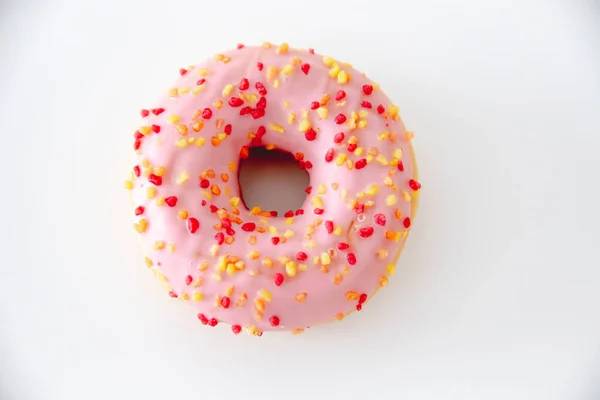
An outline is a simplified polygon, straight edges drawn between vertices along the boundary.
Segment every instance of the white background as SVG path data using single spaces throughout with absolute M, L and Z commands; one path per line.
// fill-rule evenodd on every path
M 480 399 L 594 400 L 600 398 L 600 126 L 600 5 L 593 1 L 313 1 L 309 0 L 247 1 L 33 1 L 1 0 L 0 5 L 0 223 L 0 399 L 145 399 Z M 265 40 L 306 47 L 349 61 L 378 81 L 400 107 L 406 125 L 413 130 L 423 186 L 422 205 L 396 275 L 363 312 L 299 336 L 272 334 L 259 338 L 232 335 L 226 326 L 208 329 L 198 322 L 192 309 L 168 298 L 147 270 L 133 230 L 127 193 L 121 188 L 131 152 L 131 134 L 140 108 L 149 103 L 176 78 L 177 69 L 241 42 L 258 45 Z

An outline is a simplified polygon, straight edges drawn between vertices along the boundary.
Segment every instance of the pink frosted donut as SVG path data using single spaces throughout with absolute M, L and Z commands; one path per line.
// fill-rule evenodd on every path
M 229 324 L 236 335 L 241 329 L 257 336 L 268 330 L 290 330 L 298 333 L 307 328 L 361 310 L 371 295 L 388 283 L 410 228 L 420 188 L 411 144 L 412 134 L 404 128 L 397 108 L 375 83 L 348 64 L 308 51 L 288 48 L 287 43 L 276 46 L 267 43 L 260 47 L 239 46 L 200 64 L 181 69 L 179 79 L 152 108 L 141 110 L 142 123 L 134 135 L 135 159 L 130 179 L 124 185 L 131 190 L 135 217 L 134 229 L 140 234 L 145 250 L 147 265 L 172 296 L 195 306 L 199 320 L 206 325 Z M 278 217 L 274 212 L 245 208 L 238 182 L 238 166 L 253 145 L 292 153 L 311 178 L 303 208 Z

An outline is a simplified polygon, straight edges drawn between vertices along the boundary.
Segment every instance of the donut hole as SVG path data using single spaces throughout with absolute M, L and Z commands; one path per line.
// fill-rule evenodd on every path
M 307 196 L 305 191 L 310 183 L 309 175 L 306 170 L 300 168 L 298 162 L 290 153 L 278 150 L 268 150 L 263 147 L 251 147 L 247 158 L 240 161 L 239 173 L 240 197 L 248 209 L 258 206 L 262 211 L 276 211 L 280 217 L 290 210 L 295 211 L 301 208 Z

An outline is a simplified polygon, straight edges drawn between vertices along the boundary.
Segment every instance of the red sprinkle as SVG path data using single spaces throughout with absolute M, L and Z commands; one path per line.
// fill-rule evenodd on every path
M 205 179 L 200 179 L 199 186 L 204 189 L 208 188 L 210 185 L 210 184 L 209 180 Z
M 294 212 L 292 210 L 288 210 L 290 211 L 287 211 L 284 215 L 285 218 L 289 218 L 294 216 Z
M 180 67 L 179 72 L 181 76 L 185 75 L 188 71 L 186 69 L 182 68 L 181 69 Z
M 320 107 L 320 103 L 318 101 L 315 101 L 311 102 L 310 108 L 313 110 L 314 110 Z
M 305 132 L 305 136 L 306 140 L 310 141 L 314 141 L 315 140 L 317 136 L 317 132 L 312 128 L 310 128 Z
M 373 86 L 371 85 L 363 85 L 362 90 L 363 88 L 363 92 L 367 95 L 370 95 L 373 91 Z
M 333 159 L 334 154 L 334 150 L 335 149 L 331 148 L 326 152 L 325 159 L 326 162 L 331 162 Z
M 357 311 L 361 311 L 362 309 L 362 304 L 357 304 L 356 309 Z
M 370 109 L 372 108 L 372 104 L 368 101 L 362 101 L 361 104 L 362 107 L 365 108 Z
M 166 110 L 163 108 L 154 108 L 156 109 L 152 109 L 151 111 L 154 115 L 158 115 L 164 112 Z
M 242 90 L 243 91 L 248 89 L 249 87 L 249 82 L 247 78 L 242 78 L 238 86 L 240 90 Z
M 411 221 L 409 217 L 407 217 L 403 220 L 403 224 L 405 228 L 409 228 L 411 225 Z
M 306 161 L 305 163 L 305 167 L 307 170 L 312 168 L 313 166 L 311 162 L 310 161 Z
M 141 144 L 141 139 L 136 139 L 134 142 L 134 150 L 138 150 L 140 148 Z
M 211 204 L 210 207 L 210 209 L 212 213 L 216 213 L 218 211 L 218 207 L 215 207 L 217 206 Z
M 143 206 L 139 206 L 135 208 L 134 213 L 137 216 L 143 214 L 145 209 Z
M 275 327 L 279 325 L 280 323 L 280 319 L 276 316 L 272 316 L 269 321 L 270 321 L 271 325 Z
M 200 78 L 196 83 L 197 85 L 201 85 L 206 82 L 206 79 L 202 78 Z
M 148 116 L 149 115 L 149 111 L 145 109 L 143 109 L 140 111 L 140 115 L 144 118 Z
M 270 211 L 270 213 L 272 217 L 276 217 L 278 216 L 278 212 L 276 211 Z
M 326 221 L 325 222 L 325 227 L 327 231 L 329 234 L 333 233 L 334 228 L 333 221 L 328 220 Z
M 315 53 L 314 49 L 310 48 L 309 47 L 308 51 L 310 54 L 314 54 Z
M 243 106 L 244 101 L 238 97 L 231 97 L 228 102 L 228 104 L 232 107 L 240 107 L 242 104 Z
M 241 332 L 241 328 L 242 329 L 240 325 L 233 325 L 231 326 L 232 332 L 236 335 L 237 335 Z
M 301 208 L 301 209 L 296 210 L 295 214 L 296 216 L 301 215 L 305 214 L 304 213 L 304 209 Z
M 134 138 L 137 139 L 141 139 L 145 136 L 140 132 L 138 131 L 140 130 L 136 130 L 134 133 Z
M 198 220 L 192 217 L 188 219 L 188 229 L 192 234 L 196 232 L 198 229 L 200 225 Z
M 346 120 L 346 116 L 344 114 L 340 113 L 334 119 L 335 123 L 339 125 L 339 124 L 343 124 Z
M 374 215 L 374 219 L 375 223 L 381 226 L 385 226 L 386 222 L 386 218 L 384 214 L 379 213 Z
M 334 143 L 338 144 L 342 142 L 344 140 L 345 136 L 344 132 L 338 132 L 334 137 Z
M 246 115 L 251 113 L 252 109 L 250 106 L 246 106 L 240 109 L 240 115 Z
M 347 260 L 350 265 L 355 265 L 356 263 L 356 255 L 355 257 L 354 253 L 348 253 L 347 256 Z
M 212 116 L 212 110 L 209 108 L 205 108 L 202 113 L 202 118 L 207 120 L 211 118 Z
M 152 127 L 151 128 L 154 133 L 159 133 L 161 129 L 160 126 L 154 124 L 150 126 Z
M 346 250 L 350 247 L 347 243 L 341 242 L 339 242 L 337 246 L 340 251 Z
M 222 218 L 222 224 L 223 228 L 227 229 L 231 228 L 231 222 L 228 218 L 224 218 L 223 220 Z
M 310 69 L 310 65 L 307 63 L 301 65 L 301 69 L 304 74 L 307 75 Z
M 355 209 L 354 209 L 357 214 L 361 214 L 364 213 L 365 208 L 365 204 L 358 203 L 355 207 Z
M 336 93 L 335 100 L 338 101 L 339 101 L 345 98 L 346 96 L 346 94 L 344 90 L 338 90 Z
M 275 273 L 273 279 L 275 285 L 278 286 L 282 286 L 280 285 L 284 282 L 284 278 L 283 274 L 279 273 Z
M 410 187 L 413 191 L 417 191 L 421 188 L 421 184 L 417 181 L 413 179 L 411 179 L 409 181 L 409 185 Z
M 187 275 L 185 278 L 185 284 L 189 286 L 192 283 L 193 279 L 191 275 Z
M 174 291 L 170 291 L 169 294 L 169 296 L 173 298 L 177 298 L 178 296 Z
M 165 198 L 165 202 L 169 207 L 173 207 L 176 206 L 178 199 L 176 196 L 170 196 Z
M 383 114 L 385 111 L 385 110 L 384 106 L 380 104 L 379 106 L 378 104 L 377 111 L 379 114 Z
M 359 160 L 354 165 L 356 169 L 360 169 L 364 168 L 367 164 L 367 160 L 364 158 Z
M 257 109 L 262 110 L 266 109 L 267 103 L 267 101 L 265 97 L 261 97 L 257 103 L 256 106 Z
M 242 230 L 248 232 L 254 231 L 256 227 L 255 223 L 251 222 L 246 222 L 248 223 L 244 223 L 241 227 Z
M 403 162 L 401 161 L 399 161 L 397 166 L 398 170 L 402 172 L 403 170 L 404 172 L 404 169 Z
M 307 194 L 311 194 L 312 188 L 312 186 L 310 186 L 306 188 L 305 191 Z
M 136 177 L 139 177 L 141 173 L 140 167 L 137 165 L 133 167 L 133 171 Z
M 262 71 L 264 67 L 264 64 L 261 62 L 257 62 L 257 67 L 259 71 Z
M 224 131 L 227 135 L 231 135 L 232 131 L 232 126 L 231 124 L 227 124 L 226 126 L 225 124 Z
M 225 296 L 221 298 L 221 303 L 222 307 L 226 309 L 230 307 L 230 301 L 229 297 Z
M 218 324 L 218 320 L 216 318 L 212 318 L 208 321 L 208 325 L 212 327 L 214 327 Z
M 368 297 L 366 293 L 362 293 L 359 298 L 358 303 L 358 304 L 362 304 L 366 302 L 367 298 Z
M 359 230 L 359 236 L 363 238 L 367 238 L 369 237 L 373 234 L 374 230 L 372 227 L 364 227 Z
M 255 85 L 255 86 L 258 91 L 258 92 L 261 96 L 265 96 L 267 93 L 267 91 L 265 87 L 261 82 L 257 82 Z
M 203 207 L 206 206 L 207 203 L 206 200 L 202 200 L 201 204 Z
M 150 174 L 148 177 L 149 182 L 157 186 L 160 186 L 162 183 L 162 177 L 158 176 L 154 174 Z
M 258 119 L 264 116 L 265 115 L 265 111 L 260 109 L 255 109 L 253 110 L 252 110 L 251 114 L 254 119 Z
M 324 213 L 324 209 L 319 208 L 315 208 L 314 211 L 315 214 L 320 215 Z
M 308 255 L 304 252 L 301 252 L 301 251 L 296 254 L 296 260 L 301 261 L 306 261 L 308 259 Z
M 203 325 L 207 325 L 208 323 L 208 319 L 204 314 L 200 313 L 198 314 L 197 315 L 198 319 L 200 320 Z
M 273 244 L 273 245 L 277 245 L 280 241 L 280 238 L 278 237 L 273 237 L 272 236 L 271 241 Z
M 225 237 L 223 233 L 221 232 L 217 232 L 214 237 L 217 243 L 217 244 L 222 245 L 224 242 Z
M 354 152 L 357 148 L 357 144 L 354 144 L 350 143 L 349 145 L 348 143 L 347 150 L 349 152 Z

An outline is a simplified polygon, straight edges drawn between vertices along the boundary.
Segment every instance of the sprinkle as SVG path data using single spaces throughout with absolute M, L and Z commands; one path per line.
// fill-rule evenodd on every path
M 324 265 L 330 265 L 331 261 L 330 257 L 328 253 L 322 253 L 320 257 L 321 264 Z
M 373 234 L 374 230 L 372 227 L 365 227 L 360 229 L 359 230 L 359 236 L 362 238 L 367 238 L 371 236 Z
M 165 246 L 165 242 L 163 241 L 155 241 L 153 247 L 156 250 L 160 250 L 164 249 Z
M 272 299 L 272 295 L 268 290 L 264 289 L 260 289 L 258 293 L 259 297 L 263 300 L 267 302 L 270 302 Z
M 371 85 L 363 85 L 362 89 L 365 95 L 370 95 L 373 91 L 373 86 Z
M 264 67 L 264 64 L 261 62 L 257 62 L 257 69 L 260 71 L 262 71 Z
M 299 131 L 302 132 L 306 132 L 309 128 L 310 130 L 311 125 L 309 121 L 307 120 L 302 120 L 299 125 Z
M 339 73 L 337 76 L 337 80 L 339 84 L 344 84 L 348 82 L 349 78 L 349 77 L 346 72 L 342 70 Z
M 283 134 L 284 132 L 284 127 L 280 125 L 276 124 L 269 124 L 269 129 L 274 130 L 272 131 L 278 132 Z
M 269 81 L 271 80 L 278 74 L 279 70 L 277 67 L 273 66 L 269 66 L 268 68 L 267 66 L 267 78 Z
M 345 98 L 346 96 L 346 94 L 344 90 L 338 90 L 336 93 L 335 100 L 338 101 L 339 101 Z
M 244 223 L 241 227 L 242 230 L 248 232 L 254 231 L 256 227 L 255 223 L 251 222 L 246 222 L 248 223 Z
M 302 64 L 300 68 L 301 68 L 302 72 L 306 75 L 307 75 L 310 69 L 310 65 L 306 63 L 304 64 Z
M 130 180 L 126 180 L 125 182 L 124 180 L 124 188 L 127 190 L 132 190 L 133 188 L 133 184 Z
M 286 274 L 291 277 L 295 276 L 297 270 L 295 262 L 294 262 L 290 260 L 285 263 L 285 266 Z
M 288 52 L 288 48 L 289 48 L 288 44 L 284 42 L 277 47 L 276 52 L 278 54 L 284 54 Z
M 391 206 L 395 205 L 397 201 L 397 198 L 395 194 L 391 194 L 387 196 L 385 200 L 386 205 Z
M 279 325 L 280 323 L 280 319 L 276 316 L 272 316 L 269 321 L 270 321 L 270 324 L 275 327 Z
M 407 217 L 403 220 L 403 224 L 405 228 L 409 228 L 411 225 L 411 221 L 409 217 Z
M 329 73 L 329 75 L 333 78 L 337 78 L 341 71 L 339 64 L 335 64 L 330 68 Z
M 203 119 L 208 120 L 212 117 L 212 110 L 209 108 L 204 108 L 201 115 Z
M 329 66 L 333 65 L 335 61 L 334 60 L 334 59 L 328 56 L 323 56 L 322 61 L 324 65 Z
M 301 292 L 303 293 L 298 293 L 295 297 L 295 298 L 298 303 L 302 303 L 306 300 L 307 296 L 307 293 Z
M 169 117 L 167 119 L 170 123 L 175 124 L 180 120 L 179 116 L 175 115 L 169 115 Z
M 383 114 L 385 111 L 385 109 L 383 105 L 379 104 L 377 108 L 378 115 L 379 114 Z
M 421 188 L 421 184 L 417 181 L 413 179 L 410 179 L 409 182 L 409 186 L 413 191 L 417 191 Z
M 176 196 L 170 196 L 164 199 L 166 204 L 170 207 L 175 207 L 177 203 L 178 199 Z
M 273 277 L 274 284 L 277 286 L 281 286 L 284 281 L 284 277 L 283 274 L 279 273 L 275 273 Z
M 194 218 L 189 218 L 187 223 L 188 227 L 188 229 L 192 234 L 196 232 L 198 229 L 200 225 L 198 220 Z
M 244 101 L 238 97 L 230 97 L 228 101 L 228 104 L 232 107 L 239 107 L 244 104 Z
M 360 298 L 360 294 L 358 292 L 352 291 L 348 291 L 345 296 L 348 301 L 355 301 L 359 299 Z
M 312 128 L 309 127 L 305 132 L 305 137 L 307 141 L 313 141 L 315 140 L 317 136 L 317 132 Z
M 183 210 L 179 210 L 178 214 L 178 218 L 183 220 L 188 218 L 188 212 L 186 210 L 182 209 Z
M 343 165 L 346 160 L 346 154 L 342 153 L 340 153 L 336 158 L 336 162 L 335 162 L 337 166 L 339 166 Z
M 281 74 L 284 75 L 288 76 L 292 74 L 293 72 L 293 66 L 294 65 L 288 64 L 281 70 Z
M 334 119 L 335 123 L 339 125 L 344 123 L 346 120 L 346 116 L 344 114 L 340 113 Z

